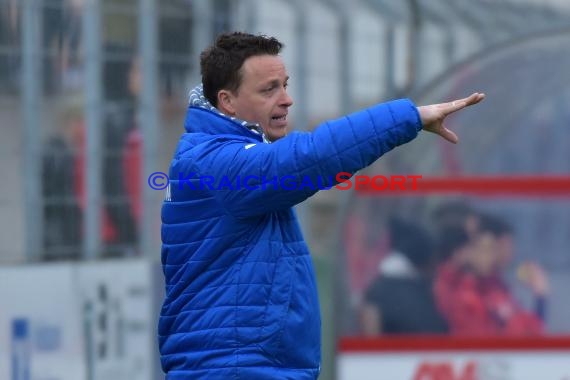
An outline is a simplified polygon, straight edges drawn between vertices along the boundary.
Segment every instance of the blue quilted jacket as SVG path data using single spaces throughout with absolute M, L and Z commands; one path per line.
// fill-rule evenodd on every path
M 335 177 L 338 172 L 355 172 L 369 165 L 386 152 L 413 139 L 422 127 L 416 107 L 409 100 L 403 99 L 378 105 L 321 125 L 312 132 L 294 132 L 271 144 L 263 143 L 262 137 L 227 117 L 199 107 L 190 106 L 185 123 L 186 132 L 181 138 L 170 168 L 171 181 L 162 210 L 162 260 L 166 286 L 166 294 L 159 321 L 159 343 L 162 365 L 168 380 L 191 379 L 317 379 L 320 368 L 320 317 L 317 290 L 312 262 L 292 207 L 317 192 L 316 186 L 305 186 L 294 191 L 285 189 L 273 182 L 262 186 L 256 179 L 286 177 L 295 184 L 309 178 L 316 184 L 319 179 Z M 203 179 L 207 176 L 214 179 L 214 186 L 204 185 Z M 238 180 L 250 175 L 246 186 L 238 186 Z M 219 185 L 219 181 L 235 181 L 233 185 Z

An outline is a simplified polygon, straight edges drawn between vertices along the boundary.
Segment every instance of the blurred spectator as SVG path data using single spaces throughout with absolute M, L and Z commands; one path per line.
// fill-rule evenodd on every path
M 504 273 L 512 263 L 514 255 L 513 231 L 511 226 L 504 220 L 495 216 L 487 214 L 481 214 L 479 217 L 479 228 L 492 234 L 494 247 L 491 249 L 497 253 L 496 261 L 496 267 L 490 281 L 496 281 L 497 285 L 506 289 L 508 288 L 503 278 Z M 546 299 L 549 293 L 549 282 L 546 274 L 540 265 L 533 261 L 526 261 L 517 267 L 517 279 L 529 288 L 532 292 L 535 298 L 535 305 L 534 312 L 541 320 L 545 320 L 546 308 Z
M 140 129 L 136 121 L 134 106 L 130 113 L 132 120 L 132 124 L 128 131 L 121 155 L 124 177 L 125 189 L 128 196 L 130 210 L 136 225 L 139 226 L 142 213 L 142 190 L 141 186 L 142 168 L 143 163 L 142 161 L 143 137 Z M 128 76 L 129 84 L 128 82 L 129 93 L 134 97 L 138 96 L 141 90 L 140 61 L 139 57 L 134 57 L 130 65 Z
M 104 97 L 107 104 L 104 115 L 102 169 L 102 186 L 101 237 L 103 244 L 103 257 L 129 256 L 137 253 L 138 234 L 137 229 L 141 211 L 141 160 L 142 138 L 136 125 L 135 114 L 135 106 L 136 96 L 140 90 L 139 63 L 135 55 L 126 60 L 113 60 L 106 62 L 103 73 L 104 79 Z M 71 245 L 75 247 L 72 256 L 78 256 L 81 248 L 82 226 L 87 205 L 86 192 L 86 176 L 95 174 L 86 173 L 86 132 L 83 117 L 83 103 L 76 104 L 80 97 L 72 96 L 64 111 L 64 120 L 61 131 L 48 141 L 44 161 L 44 196 L 46 200 L 45 221 L 46 245 L 60 259 L 64 248 Z
M 113 236 L 108 241 L 105 255 L 116 256 L 131 255 L 136 253 L 138 237 L 136 216 L 140 215 L 140 150 L 141 141 L 138 131 L 136 120 L 136 102 L 140 89 L 139 66 L 137 55 L 122 46 L 111 46 L 106 49 L 111 58 L 106 61 L 103 69 L 104 91 L 104 97 L 106 104 L 103 144 L 105 151 L 103 159 L 103 192 L 108 219 L 113 231 Z
M 459 199 L 447 201 L 437 206 L 431 215 L 433 230 L 436 236 L 440 236 L 448 227 L 463 226 L 469 236 L 473 235 L 477 229 L 478 217 L 477 211 L 466 201 Z M 440 258 L 440 261 L 446 257 Z M 442 254 L 442 252 L 438 252 L 438 254 Z M 446 250 L 444 246 L 444 251 Z
M 510 230 L 504 221 L 489 215 L 478 215 L 475 231 L 469 231 L 466 224 L 447 225 L 439 231 L 440 249 L 447 258 L 438 268 L 434 289 L 438 307 L 447 320 L 452 334 L 463 335 L 532 335 L 541 333 L 543 329 L 542 322 L 535 314 L 525 311 L 516 301 L 498 275 L 504 268 L 505 256 L 511 254 L 506 252 L 505 235 Z
M 77 176 L 76 167 L 77 150 L 84 128 L 81 104 L 68 104 L 63 111 L 62 123 L 57 133 L 49 138 L 43 147 L 42 168 L 42 193 L 44 202 L 43 215 L 43 244 L 44 250 L 41 257 L 45 260 L 78 259 L 81 251 L 82 221 L 82 214 L 80 206 L 80 201 L 76 194 Z
M 376 279 L 367 290 L 365 296 L 365 304 L 362 311 L 362 325 L 365 335 L 409 333 L 443 333 L 447 331 L 446 323 L 436 308 L 432 291 L 433 245 L 431 236 L 417 224 L 395 218 L 389 222 L 389 233 L 392 250 L 389 254 L 380 264 L 379 273 Z

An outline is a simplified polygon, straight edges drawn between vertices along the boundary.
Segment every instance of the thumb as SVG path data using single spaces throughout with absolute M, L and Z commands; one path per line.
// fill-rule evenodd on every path
M 459 140 L 458 136 L 452 131 L 442 126 L 440 130 L 436 133 L 446 140 L 454 144 L 458 144 Z

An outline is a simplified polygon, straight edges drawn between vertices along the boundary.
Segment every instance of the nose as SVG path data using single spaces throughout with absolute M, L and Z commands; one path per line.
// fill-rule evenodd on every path
M 286 89 L 283 89 L 281 100 L 281 106 L 288 107 L 292 106 L 293 102 L 293 99 L 289 95 Z

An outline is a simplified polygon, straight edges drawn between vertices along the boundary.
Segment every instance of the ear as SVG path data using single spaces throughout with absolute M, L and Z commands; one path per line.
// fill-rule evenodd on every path
M 234 96 L 230 91 L 226 90 L 220 90 L 218 93 L 218 108 L 224 113 L 233 117 L 236 113 L 234 105 Z

